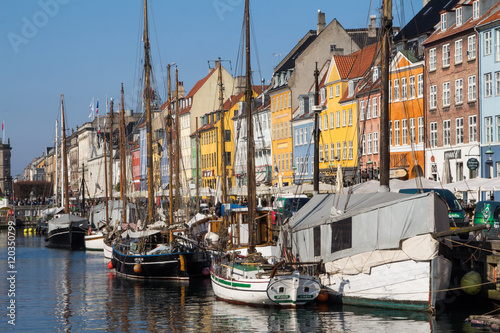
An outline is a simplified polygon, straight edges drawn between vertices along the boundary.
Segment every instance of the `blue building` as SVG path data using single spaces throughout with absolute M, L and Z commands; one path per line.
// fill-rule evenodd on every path
M 293 149 L 294 163 L 293 167 L 294 172 L 293 177 L 295 184 L 301 184 L 305 182 L 313 182 L 314 143 L 314 138 L 313 134 L 314 124 L 314 114 L 312 110 L 312 106 L 314 103 L 314 93 L 299 95 L 299 115 L 292 119 L 293 135 Z
M 480 84 L 479 95 L 480 107 L 479 114 L 481 130 L 480 128 L 481 177 L 487 178 L 500 176 L 500 113 L 499 109 L 500 101 L 500 7 L 497 5 L 487 17 L 483 19 L 477 24 L 476 28 L 479 34 L 479 80 Z M 490 199 L 487 197 L 482 199 Z

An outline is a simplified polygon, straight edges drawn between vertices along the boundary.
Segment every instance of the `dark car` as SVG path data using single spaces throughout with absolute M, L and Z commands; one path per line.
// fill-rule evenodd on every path
M 411 189 L 400 189 L 399 193 L 413 194 L 433 192 L 437 193 L 440 197 L 444 199 L 448 207 L 448 215 L 450 223 L 450 228 L 451 230 L 470 226 L 469 219 L 460 203 L 452 192 L 446 189 L 423 188 L 425 189 L 409 188 Z M 458 235 L 462 239 L 468 239 L 469 235 L 468 233 L 462 233 Z

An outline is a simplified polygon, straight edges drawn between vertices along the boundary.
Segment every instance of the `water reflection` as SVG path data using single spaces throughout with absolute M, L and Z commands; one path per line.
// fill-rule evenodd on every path
M 86 331 L 133 332 L 371 332 L 453 332 L 476 331 L 463 321 L 470 314 L 487 313 L 472 306 L 461 312 L 455 311 L 442 314 L 436 319 L 425 314 L 405 311 L 383 310 L 350 306 L 337 306 L 314 303 L 299 309 L 261 308 L 229 304 L 215 299 L 209 279 L 199 279 L 188 281 L 135 281 L 116 277 L 107 267 L 102 255 L 98 253 L 74 252 L 46 248 L 42 237 L 34 235 L 25 235 L 21 232 L 17 234 L 16 258 L 18 271 L 16 302 L 19 306 L 16 330 L 29 332 L 42 331 L 80 332 Z M 6 267 L 6 231 L 0 231 L 0 265 Z

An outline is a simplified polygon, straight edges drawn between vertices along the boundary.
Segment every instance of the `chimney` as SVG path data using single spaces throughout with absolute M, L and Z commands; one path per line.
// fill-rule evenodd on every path
M 376 37 L 376 15 L 371 15 L 370 18 L 370 24 L 368 32 L 368 37 L 372 38 Z
M 236 95 L 245 90 L 245 77 L 243 76 L 237 76 L 235 79 L 235 90 L 234 94 Z
M 318 16 L 317 31 L 317 35 L 318 35 L 323 31 L 326 26 L 325 19 L 325 13 L 322 13 L 321 10 L 318 10 Z

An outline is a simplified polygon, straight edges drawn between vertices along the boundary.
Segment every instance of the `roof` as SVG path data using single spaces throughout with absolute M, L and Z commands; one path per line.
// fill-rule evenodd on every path
M 187 99 L 195 95 L 198 91 L 203 85 L 218 68 L 218 67 L 210 70 L 209 74 L 205 77 L 197 82 L 185 98 Z
M 414 38 L 425 33 L 432 33 L 436 24 L 440 21 L 440 12 L 443 10 L 450 10 L 461 0 L 451 0 L 447 1 L 441 0 L 430 0 L 406 25 L 394 38 L 394 42 L 396 43 L 404 39 L 406 40 Z
M 316 30 L 309 30 L 304 37 L 302 37 L 299 41 L 283 60 L 279 63 L 274 72 L 276 73 L 288 70 L 295 67 L 295 60 L 317 37 Z
M 477 24 L 478 26 L 479 27 L 487 25 L 490 23 L 500 20 L 500 9 L 497 10 L 497 11 L 491 14 L 491 16 L 485 18 Z
M 498 8 L 499 4 L 497 4 L 487 10 L 480 18 L 475 20 L 471 17 L 461 25 L 457 27 L 455 23 L 444 31 L 441 31 L 441 27 L 438 27 L 434 33 L 422 44 L 427 45 L 432 43 L 455 35 L 459 33 L 464 31 L 473 29 L 477 23 L 484 19 L 488 17 Z

